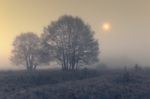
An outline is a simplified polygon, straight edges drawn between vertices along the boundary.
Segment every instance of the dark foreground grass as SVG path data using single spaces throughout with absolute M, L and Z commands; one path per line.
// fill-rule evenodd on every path
M 150 99 L 150 71 L 149 69 L 145 70 L 125 70 L 118 69 L 114 70 L 107 70 L 103 71 L 91 70 L 82 70 L 74 72 L 65 72 L 58 70 L 54 70 L 38 71 L 33 73 L 25 72 L 26 71 L 13 72 L 1 73 L 0 82 L 1 89 L 0 94 L 0 99 Z
M 0 72 L 0 99 L 5 99 L 7 97 L 11 96 L 11 95 L 26 89 L 38 87 L 45 85 L 53 85 L 59 83 L 63 83 L 63 82 L 79 80 L 86 79 L 98 76 L 101 74 L 98 71 L 94 70 L 88 70 L 70 71 L 65 71 L 57 70 L 52 69 L 54 70 L 41 70 L 29 72 L 22 70 L 18 71 L 14 71 Z

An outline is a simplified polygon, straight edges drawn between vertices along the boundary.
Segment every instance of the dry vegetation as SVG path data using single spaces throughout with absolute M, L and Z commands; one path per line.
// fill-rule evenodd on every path
M 102 71 L 96 70 L 91 70 L 83 69 L 85 70 L 75 71 L 77 72 L 65 71 L 67 72 L 56 70 L 47 70 L 34 72 L 31 73 L 23 71 L 13 72 L 1 72 L 0 81 L 0 99 L 149 99 L 150 97 L 150 78 L 149 80 L 150 74 L 150 69 L 145 69 L 141 70 L 133 69 L 127 70 L 115 69 Z

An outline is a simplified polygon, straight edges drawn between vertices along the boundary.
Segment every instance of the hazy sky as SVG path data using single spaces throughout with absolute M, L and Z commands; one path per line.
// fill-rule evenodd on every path
M 117 65 L 121 63 L 125 65 L 137 63 L 143 65 L 150 65 L 150 54 L 149 56 L 150 48 L 150 0 L 0 0 L 0 68 L 12 67 L 14 66 L 10 65 L 9 58 L 11 54 L 12 43 L 16 35 L 20 34 L 21 32 L 25 32 L 32 31 L 38 34 L 41 34 L 43 30 L 43 27 L 48 25 L 51 21 L 56 20 L 62 15 L 67 14 L 80 17 L 86 22 L 90 24 L 96 33 L 96 38 L 99 39 L 100 43 L 101 54 L 100 57 L 102 62 L 111 64 L 115 64 Z M 102 24 L 106 22 L 111 23 L 111 29 L 107 32 L 102 30 Z

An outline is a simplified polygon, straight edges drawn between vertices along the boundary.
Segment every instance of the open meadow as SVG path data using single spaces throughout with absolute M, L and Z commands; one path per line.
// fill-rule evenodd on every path
M 31 72 L 23 71 L 15 71 L 1 72 L 0 75 L 0 99 L 111 99 L 149 99 L 150 97 L 150 69 L 137 69 L 133 68 L 135 69 L 113 69 L 101 70 L 97 70 L 91 69 L 93 70 L 84 69 L 76 71 L 71 71 L 49 70 L 43 70 Z

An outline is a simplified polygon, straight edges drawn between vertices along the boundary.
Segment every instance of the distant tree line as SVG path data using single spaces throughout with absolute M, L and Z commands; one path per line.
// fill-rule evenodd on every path
M 51 24 L 44 28 L 44 30 L 41 36 L 40 37 L 35 34 L 36 33 L 31 32 L 23 33 L 16 37 L 13 43 L 13 47 L 11 59 L 12 62 L 17 65 L 21 65 L 25 66 L 28 70 L 35 70 L 37 66 L 44 64 L 48 64 L 52 61 L 57 62 L 62 68 L 62 70 L 76 70 L 81 66 L 85 65 L 89 65 L 93 63 L 98 62 L 99 48 L 98 41 L 94 39 L 94 32 L 92 31 L 90 26 L 84 22 L 83 22 L 82 18 L 65 15 L 61 17 L 56 21 L 53 21 Z

